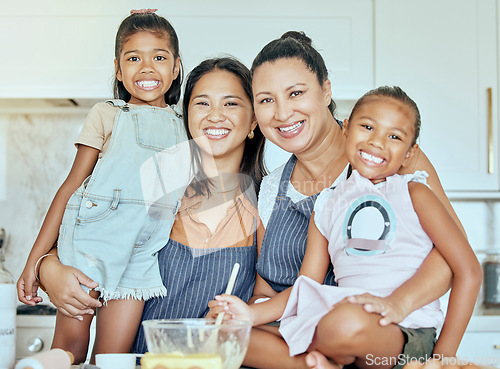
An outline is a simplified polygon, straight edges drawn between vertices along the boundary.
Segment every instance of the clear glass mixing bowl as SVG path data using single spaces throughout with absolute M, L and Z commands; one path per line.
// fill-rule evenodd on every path
M 224 320 L 220 326 L 215 325 L 215 319 L 186 319 L 174 320 L 166 319 L 164 320 L 149 320 L 143 322 L 147 346 L 149 354 L 160 354 L 174 357 L 177 363 L 184 358 L 192 363 L 193 359 L 200 358 L 198 366 L 203 369 L 203 358 L 212 358 L 216 355 L 220 356 L 223 369 L 236 369 L 241 366 L 247 350 L 251 327 L 251 321 Z M 191 367 L 181 365 L 178 367 Z

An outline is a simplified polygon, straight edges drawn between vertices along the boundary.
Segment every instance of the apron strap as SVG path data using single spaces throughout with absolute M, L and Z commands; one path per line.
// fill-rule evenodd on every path
M 280 183 L 278 191 L 278 196 L 282 196 L 280 197 L 286 196 L 289 183 L 290 183 L 291 176 L 297 160 L 296 156 L 293 154 L 287 162 L 283 170 L 282 175 L 280 179 Z

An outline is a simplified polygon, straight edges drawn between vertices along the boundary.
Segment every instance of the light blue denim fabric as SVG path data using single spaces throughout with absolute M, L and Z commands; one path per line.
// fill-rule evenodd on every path
M 118 107 L 108 150 L 96 165 L 92 174 L 71 197 L 67 204 L 59 235 L 58 250 L 61 261 L 78 269 L 100 284 L 97 289 L 104 300 L 130 298 L 146 299 L 167 294 L 159 272 L 157 253 L 168 241 L 174 218 L 186 187 L 192 177 L 191 173 L 189 144 L 182 120 L 170 110 L 147 106 L 129 106 L 119 99 L 110 102 Z

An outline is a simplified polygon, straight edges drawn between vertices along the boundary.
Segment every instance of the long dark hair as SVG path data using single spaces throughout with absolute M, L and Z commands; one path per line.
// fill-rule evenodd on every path
M 309 70 L 315 74 L 321 87 L 328 78 L 328 71 L 322 55 L 312 46 L 312 41 L 304 32 L 292 31 L 288 31 L 279 38 L 268 43 L 259 53 L 255 58 L 252 64 L 251 71 L 252 76 L 257 68 L 264 63 L 269 62 L 273 62 L 280 59 L 297 59 L 303 61 Z M 334 117 L 336 105 L 332 99 L 328 107 Z
M 164 18 L 154 13 L 134 13 L 125 18 L 120 25 L 116 35 L 115 44 L 115 58 L 118 64 L 118 68 L 120 68 L 119 61 L 123 46 L 127 39 L 136 33 L 143 31 L 151 32 L 159 37 L 168 37 L 174 56 L 176 61 L 179 57 L 179 43 L 177 35 L 171 24 Z M 180 97 L 181 87 L 183 80 L 183 67 L 181 60 L 179 74 L 165 94 L 165 101 L 168 105 L 172 105 L 178 102 Z M 114 84 L 114 97 L 128 102 L 131 97 L 130 93 L 126 90 L 122 82 L 118 80 L 115 75 Z
M 247 67 L 238 60 L 232 57 L 219 57 L 205 60 L 192 70 L 187 77 L 183 100 L 183 115 L 184 123 L 192 148 L 194 165 L 199 169 L 195 178 L 190 187 L 195 190 L 195 195 L 209 195 L 211 182 L 203 171 L 201 165 L 201 160 L 199 149 L 195 143 L 189 129 L 189 116 L 188 112 L 190 99 L 195 86 L 204 75 L 215 70 L 220 70 L 230 72 L 239 79 L 245 92 L 253 106 L 253 97 L 252 93 L 250 72 Z M 254 135 L 253 139 L 246 139 L 240 170 L 241 178 L 240 184 L 243 192 L 253 184 L 258 194 L 263 176 L 267 173 L 264 163 L 263 152 L 264 154 L 265 139 L 258 125 L 254 130 Z

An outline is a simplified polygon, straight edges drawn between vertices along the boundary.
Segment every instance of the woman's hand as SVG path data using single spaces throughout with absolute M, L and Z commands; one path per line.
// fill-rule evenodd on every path
M 80 284 L 92 289 L 99 285 L 80 271 L 72 267 L 66 266 L 61 263 L 56 255 L 46 257 L 40 267 L 40 279 L 51 301 L 58 309 L 63 314 L 79 320 L 83 320 L 82 314 L 94 314 L 94 309 L 103 305 L 98 300 L 93 298 L 81 288 Z
M 392 323 L 397 324 L 404 320 L 409 313 L 404 307 L 399 299 L 391 299 L 391 296 L 385 297 L 380 297 L 365 293 L 366 294 L 351 296 L 346 299 L 352 303 L 363 305 L 364 310 L 370 313 L 376 313 L 382 316 L 378 323 L 382 326 L 386 326 Z
M 232 295 L 223 294 L 215 297 L 215 300 L 210 301 L 208 304 L 210 311 L 207 313 L 206 318 L 216 318 L 220 312 L 225 312 L 224 320 L 231 319 L 251 321 L 254 322 L 252 311 L 250 307 L 243 301 L 237 297 Z

